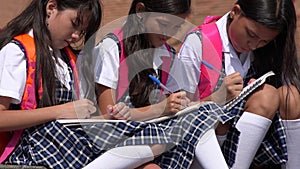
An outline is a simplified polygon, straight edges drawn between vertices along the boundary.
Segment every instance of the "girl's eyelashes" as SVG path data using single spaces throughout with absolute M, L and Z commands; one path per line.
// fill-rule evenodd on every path
M 80 31 L 79 27 L 80 27 L 78 20 L 73 21 L 75 20 L 70 21 L 72 22 L 72 27 L 79 32 L 79 36 L 84 36 L 86 34 L 86 30 L 81 29 Z
M 248 31 L 248 34 L 251 38 L 255 38 L 256 37 L 255 34 L 251 33 L 253 32 Z
M 177 29 L 181 29 L 183 25 L 184 24 L 179 24 L 181 25 L 176 25 L 175 28 Z
M 162 27 L 167 27 L 168 24 L 160 22 L 159 25 Z
M 249 37 L 253 38 L 257 37 L 252 31 L 247 28 L 246 27 L 246 31 Z
M 79 24 L 77 20 L 75 21 L 74 20 L 70 21 L 72 22 L 73 29 L 74 27 L 75 29 L 79 27 Z
M 164 21 L 158 19 L 157 21 L 161 27 L 167 27 L 168 25 L 168 23 Z

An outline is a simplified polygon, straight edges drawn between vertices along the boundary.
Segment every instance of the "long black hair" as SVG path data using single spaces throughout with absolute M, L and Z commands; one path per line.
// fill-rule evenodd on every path
M 265 46 L 254 51 L 255 59 L 254 66 L 255 64 L 255 70 L 258 76 L 260 76 L 266 72 L 272 70 L 275 72 L 276 76 L 270 83 L 276 87 L 279 87 L 286 83 L 289 85 L 294 85 L 300 92 L 299 67 L 297 57 L 296 45 L 295 41 L 296 23 L 296 14 L 293 2 L 292 0 L 238 0 L 236 3 L 240 6 L 245 16 L 271 29 L 278 30 L 280 33 L 275 39 Z
M 134 14 L 137 14 L 136 7 L 138 3 L 143 3 L 145 7 L 145 12 L 156 12 L 174 15 L 185 14 L 190 13 L 191 0 L 133 0 L 129 12 L 129 16 L 126 21 L 122 29 L 125 37 L 123 41 L 124 45 L 124 50 L 126 57 L 131 56 L 127 63 L 129 70 L 129 82 L 130 80 L 129 93 L 132 104 L 136 107 L 141 107 L 149 105 L 150 103 L 148 99 L 151 92 L 155 86 L 148 76 L 150 74 L 156 74 L 153 68 L 153 50 L 153 46 L 148 38 L 145 32 L 145 26 L 141 22 L 141 18 Z M 142 50 L 142 52 L 138 52 Z
M 49 32 L 47 28 L 46 21 L 47 16 L 46 11 L 46 6 L 49 0 L 33 0 L 25 10 L 19 15 L 8 23 L 6 27 L 1 31 L 0 36 L 0 49 L 4 47 L 8 43 L 16 36 L 28 33 L 32 28 L 33 30 L 36 52 L 36 68 L 35 76 L 36 95 L 36 99 L 39 107 L 51 106 L 56 104 L 55 95 L 55 83 L 56 79 L 55 72 L 55 62 L 51 56 L 52 56 L 49 49 L 49 45 L 51 48 L 51 37 Z M 74 9 L 78 11 L 78 22 L 81 23 L 84 16 L 86 12 L 90 13 L 88 20 L 88 26 L 83 37 L 87 41 L 98 29 L 100 25 L 102 15 L 102 11 L 101 6 L 99 0 L 55 0 L 59 11 L 67 9 Z M 42 84 L 43 92 L 42 97 L 43 98 L 39 99 L 38 94 L 38 90 L 39 82 L 42 77 Z
M 264 73 L 271 70 L 275 71 L 275 78 L 271 78 L 269 83 L 278 88 L 279 87 L 287 83 L 288 90 L 285 99 L 285 105 L 289 105 L 288 103 L 290 95 L 291 86 L 295 86 L 300 94 L 300 86 L 299 63 L 297 57 L 296 45 L 295 41 L 296 23 L 296 14 L 294 4 L 292 0 L 238 0 L 237 2 L 240 6 L 245 16 L 271 29 L 278 30 L 279 34 L 276 38 L 265 46 L 257 49 L 253 52 L 255 57 L 254 64 L 255 71 L 259 77 Z M 288 113 L 288 106 L 284 107 L 286 113 Z

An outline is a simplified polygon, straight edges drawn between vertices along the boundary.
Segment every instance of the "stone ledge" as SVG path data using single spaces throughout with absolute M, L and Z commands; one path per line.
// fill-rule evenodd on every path
M 28 166 L 14 165 L 6 165 L 0 164 L 0 169 L 48 169 L 46 167 L 40 166 Z

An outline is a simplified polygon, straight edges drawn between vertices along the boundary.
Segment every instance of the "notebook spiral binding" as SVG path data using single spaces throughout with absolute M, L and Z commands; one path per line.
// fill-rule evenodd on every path
M 239 95 L 231 101 L 229 103 L 225 104 L 223 108 L 229 111 L 230 110 L 237 104 L 251 93 L 257 88 L 263 84 L 264 83 L 265 83 L 267 77 L 274 75 L 276 74 L 272 71 L 270 71 L 268 72 L 259 78 L 257 79 L 253 82 L 245 87 Z

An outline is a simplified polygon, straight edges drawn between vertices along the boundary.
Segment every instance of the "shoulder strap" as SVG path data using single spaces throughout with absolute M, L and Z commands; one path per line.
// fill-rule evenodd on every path
M 119 79 L 118 86 L 116 92 L 116 100 L 120 100 L 128 88 L 129 87 L 128 74 L 128 66 L 126 61 L 126 57 L 124 49 L 123 38 L 123 33 L 121 29 L 117 29 L 119 30 L 116 30 L 112 33 L 108 34 L 107 37 L 109 37 L 114 40 L 117 44 L 118 45 L 120 61 L 119 74 Z M 168 56 L 162 57 L 163 62 L 162 69 L 162 83 L 165 84 L 167 83 L 168 75 L 168 73 L 172 64 L 176 53 L 173 48 L 168 45 L 169 44 L 165 44 L 165 45 L 168 50 L 170 54 L 170 56 Z
M 168 78 L 171 66 L 172 66 L 176 53 L 175 49 L 171 47 L 171 46 L 166 43 L 165 44 L 165 45 L 168 51 L 170 56 L 163 56 L 161 57 L 163 62 L 162 67 L 162 77 L 161 82 L 165 85 L 166 85 Z
M 34 39 L 30 36 L 28 34 L 24 34 L 15 37 L 14 40 L 17 42 L 24 52 L 25 56 L 27 60 L 27 75 L 25 87 L 23 97 L 22 96 L 21 109 L 24 110 L 34 109 L 38 106 L 37 105 L 35 94 L 35 82 L 36 60 L 36 53 Z M 14 131 L 12 136 L 7 132 L 0 133 L 0 135 L 5 137 L 6 142 L 2 141 L 0 146 L 1 147 L 5 147 L 3 152 L 1 156 L 0 157 L 0 163 L 4 161 L 12 152 L 20 139 L 23 132 L 23 130 L 16 130 L 18 131 Z M 78 82 L 78 78 L 76 66 L 76 55 L 69 48 L 65 48 L 66 51 L 70 59 L 71 65 L 72 66 L 75 78 Z M 40 98 L 42 95 L 42 78 L 40 81 L 40 86 L 38 90 L 39 96 Z M 77 86 L 77 90 L 79 91 L 79 89 Z M 79 92 L 77 92 L 77 93 L 79 97 Z M 2 140 L 2 136 L 1 139 Z
M 27 34 L 23 34 L 25 35 L 20 35 L 14 38 L 17 41 L 22 45 L 25 50 L 24 51 L 27 61 L 27 76 L 26 83 L 22 100 L 21 105 L 21 109 L 26 110 L 31 109 L 35 109 L 37 105 L 35 93 L 35 81 L 36 61 L 36 53 L 34 39 L 30 36 Z M 40 82 L 40 87 L 38 91 L 40 97 L 42 94 L 42 78 Z
M 208 16 L 200 27 L 197 28 L 201 30 L 202 46 L 203 50 L 202 51 L 202 59 L 208 62 L 214 66 L 216 68 L 220 70 L 222 69 L 222 42 L 217 26 L 214 21 L 215 21 L 221 17 L 215 16 Z M 219 78 L 219 74 L 208 68 L 202 64 L 201 65 L 201 69 L 200 82 L 198 86 L 199 92 L 199 99 L 205 98 L 205 97 L 209 96 L 215 87 L 217 83 Z
M 70 48 L 71 47 L 65 47 L 64 49 L 66 52 L 69 58 L 71 66 L 73 73 L 74 78 L 75 90 L 77 99 L 79 99 L 80 95 L 79 84 L 79 78 L 77 69 L 76 64 L 77 57 L 74 53 Z
M 119 78 L 118 85 L 116 91 L 116 100 L 119 101 L 126 91 L 129 85 L 128 76 L 128 68 L 125 54 L 123 40 L 123 33 L 121 29 L 117 29 L 112 33 L 111 34 L 112 39 L 117 43 L 119 51 L 119 59 L 120 63 L 119 68 Z
M 17 36 L 13 39 L 16 40 L 24 49 L 24 53 L 26 57 L 27 61 L 27 76 L 26 83 L 22 100 L 21 104 L 21 108 L 24 109 L 33 109 L 37 106 L 35 94 L 35 77 L 36 63 L 35 48 L 35 44 L 33 38 L 27 34 Z M 0 163 L 4 161 L 11 153 L 14 149 L 18 142 L 21 137 L 23 130 L 17 130 L 19 131 L 14 131 L 13 134 L 10 139 L 5 139 L 10 141 L 7 142 L 3 144 L 6 144 L 4 151 L 1 156 L 0 159 Z M 41 95 L 42 89 L 40 87 L 39 92 Z M 5 134 L 5 136 L 10 136 L 7 134 Z

